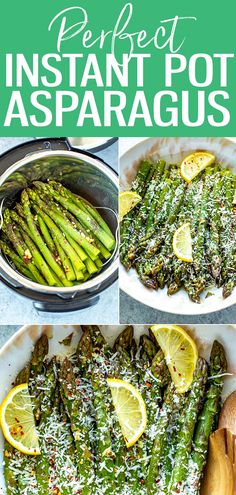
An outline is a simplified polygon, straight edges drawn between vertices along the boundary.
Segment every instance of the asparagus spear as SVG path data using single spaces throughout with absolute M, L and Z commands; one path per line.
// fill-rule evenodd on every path
M 57 250 L 54 242 L 52 238 L 48 228 L 42 217 L 39 214 L 38 219 L 39 227 L 43 237 L 47 245 L 51 252 L 55 255 L 57 255 Z
M 4 476 L 6 485 L 7 495 L 20 495 L 18 483 L 18 476 L 21 471 L 21 465 L 22 461 L 20 453 L 13 448 L 5 439 L 4 442 L 4 460 L 3 464 Z M 29 379 L 30 369 L 28 364 L 24 369 L 20 371 L 15 381 L 14 386 L 20 385 L 24 383 L 28 383 Z
M 114 359 L 111 359 L 111 371 L 110 375 L 113 377 L 127 378 L 128 373 L 129 378 L 132 382 L 132 376 L 130 375 L 130 371 L 126 370 L 125 362 L 126 358 L 131 368 L 130 359 L 128 353 L 132 353 L 134 349 L 133 328 L 132 326 L 127 326 L 118 336 L 115 341 L 113 348 L 115 352 Z M 129 455 L 125 446 L 125 442 L 123 436 L 119 423 L 115 414 L 114 415 L 113 434 L 112 438 L 114 446 L 113 448 L 116 458 L 115 462 L 116 466 L 116 480 L 118 489 L 121 485 L 124 489 L 124 494 L 126 489 L 128 489 L 127 482 L 128 477 L 126 471 L 126 464 L 129 459 Z M 126 373 L 126 377 L 124 377 L 124 373 Z
M 53 198 L 49 199 L 47 188 L 47 186 L 43 183 L 37 181 L 33 184 L 39 192 L 42 200 L 42 197 L 49 207 L 54 208 L 56 207 L 58 212 L 68 221 L 69 221 L 72 227 L 77 229 L 81 235 L 82 235 L 92 244 L 99 249 L 101 256 L 106 259 L 110 258 L 111 254 L 105 247 L 96 237 L 91 229 L 86 228 L 82 226 L 80 222 L 67 210 L 53 200 Z M 79 255 L 82 260 L 86 259 L 86 254 L 84 259 L 84 251 L 82 256 L 80 247 L 65 231 L 65 235 L 67 239 L 74 248 L 76 252 L 80 249 Z
M 192 441 L 195 427 L 200 407 L 201 407 L 201 402 L 204 396 L 207 377 L 207 364 L 204 359 L 198 358 L 192 385 L 188 398 L 188 402 L 185 409 L 182 414 L 180 420 L 181 424 L 181 428 L 179 431 L 173 469 L 168 491 L 168 494 L 177 493 L 183 484 L 187 474 L 189 457 L 191 452 Z
M 91 341 L 95 351 L 97 352 L 99 351 L 100 356 L 103 360 L 106 357 L 110 357 L 112 353 L 111 349 L 99 328 L 97 325 L 81 325 L 82 330 L 85 331 L 89 331 L 91 337 Z
M 222 261 L 222 277 L 224 285 L 223 286 L 223 297 L 229 297 L 235 287 L 236 281 L 235 270 L 236 258 L 235 254 L 236 246 L 236 240 L 235 219 L 233 215 L 232 205 L 233 201 L 235 186 L 235 178 L 226 171 L 223 175 L 221 182 L 222 190 L 224 194 L 223 201 L 221 219 L 221 237 Z
M 140 277 L 142 281 L 146 285 L 151 287 L 156 288 L 156 283 L 154 283 L 150 280 L 153 274 L 154 276 L 157 270 L 156 265 L 158 264 L 159 258 L 157 260 L 156 253 L 163 241 L 163 233 L 165 229 L 165 224 L 166 222 L 168 227 L 168 220 L 172 214 L 174 208 L 175 198 L 175 190 L 179 183 L 179 179 L 170 183 L 168 192 L 167 192 L 164 205 L 157 217 L 158 219 L 158 226 L 156 229 L 155 234 L 148 243 L 145 247 L 145 254 L 143 264 L 142 272 L 145 276 Z
M 28 270 L 27 265 L 24 265 L 21 258 L 15 253 L 13 249 L 4 242 L 0 240 L 0 248 L 3 253 L 12 261 L 17 269 L 25 276 L 34 280 L 33 276 L 29 269 Z
M 41 284 L 45 285 L 46 283 L 43 277 L 35 265 L 32 259 L 32 256 L 23 239 L 21 234 L 15 225 L 11 223 L 10 215 L 8 210 L 5 210 L 4 215 L 4 223 L 2 228 L 4 232 L 8 238 L 11 242 L 14 248 L 18 254 L 27 265 L 28 268 L 37 282 Z
M 141 352 L 140 355 L 142 359 L 144 355 L 145 355 L 149 362 L 150 364 L 152 361 L 155 357 L 158 351 L 157 345 L 156 344 L 148 335 L 144 334 L 142 336 L 141 334 L 140 341 Z
M 157 164 L 151 166 L 147 179 L 148 185 L 139 209 L 137 216 L 134 221 L 133 232 L 131 241 L 129 245 L 128 256 L 130 260 L 133 260 L 137 251 L 138 245 L 138 240 L 140 236 L 142 236 L 143 229 L 143 225 L 146 221 L 149 211 L 149 203 L 152 201 L 156 187 L 156 183 L 158 183 L 160 178 L 159 171 Z
M 180 227 L 183 223 L 188 223 L 192 224 L 196 209 L 198 210 L 201 198 L 202 186 L 203 185 L 202 180 L 197 177 L 189 185 L 186 192 L 185 202 L 176 223 L 176 229 Z M 168 289 L 168 293 L 169 295 L 173 294 L 177 292 L 188 275 L 188 264 L 174 257 L 173 266 L 173 278 L 170 282 Z
M 33 203 L 38 205 L 40 209 L 40 213 L 41 215 L 43 210 L 65 234 L 69 234 L 86 252 L 90 256 L 93 261 L 96 259 L 99 254 L 99 250 L 94 246 L 79 232 L 72 226 L 70 221 L 64 217 L 58 212 L 56 208 L 49 207 L 43 203 L 38 195 L 35 191 L 29 190 L 29 195 L 33 202 Z
M 93 244 L 93 245 L 99 249 L 100 253 L 99 255 L 105 259 L 109 259 L 111 255 L 110 251 L 102 244 L 102 242 L 97 239 L 92 230 L 83 227 L 79 221 L 70 213 L 66 210 L 63 210 L 63 213 L 71 223 L 74 226 L 82 233 L 87 237 L 89 236 L 90 240 Z
M 134 338 L 133 340 L 134 331 L 133 326 L 129 325 L 119 334 L 114 343 L 113 348 L 116 354 L 116 362 L 117 370 L 121 379 L 131 382 L 135 387 L 139 385 L 136 363 L 134 362 L 133 349 L 134 343 L 133 345 Z
M 60 287 L 64 285 L 63 284 L 57 275 L 51 270 L 50 266 L 48 266 L 44 259 L 29 235 L 28 236 L 27 232 L 20 228 L 20 231 L 30 254 L 31 255 L 34 262 L 37 267 L 41 272 L 47 282 L 49 286 L 56 286 Z
M 47 337 L 44 333 L 36 343 L 33 350 L 29 366 L 30 368 L 30 374 L 28 384 L 30 394 L 36 423 L 38 426 L 41 416 L 41 407 L 44 394 L 42 390 L 45 382 L 44 367 L 44 361 L 48 351 L 48 341 Z M 24 493 L 26 495 L 31 495 L 32 491 L 37 493 L 43 493 L 43 486 L 47 477 L 43 478 L 37 477 L 37 464 L 36 459 L 25 455 L 22 460 L 22 470 L 19 476 L 19 483 L 20 493 Z
M 157 165 L 158 171 L 157 179 L 155 182 L 154 188 L 153 190 L 153 194 L 150 199 L 151 199 L 151 204 L 148 205 L 148 209 L 146 221 L 146 225 L 144 235 L 148 235 L 149 231 L 149 229 L 152 229 L 154 220 L 155 220 L 155 211 L 156 211 L 160 196 L 162 190 L 163 180 L 166 176 L 165 169 L 166 162 L 164 160 L 160 160 Z
M 136 215 L 140 205 L 136 205 L 138 206 L 132 210 L 125 216 L 121 223 L 120 228 L 120 258 L 125 267 L 129 269 L 131 265 L 130 261 L 128 258 L 128 253 L 129 241 L 131 237 L 132 233 L 132 229 L 133 225 L 132 222 Z M 145 193 L 145 187 L 146 181 L 151 165 L 148 161 L 143 161 L 140 165 L 138 172 L 135 179 L 132 184 L 131 190 L 143 197 Z
M 118 359 L 117 366 L 120 377 L 124 380 L 130 381 L 142 393 L 143 388 L 139 381 L 139 374 L 140 368 L 135 358 L 136 356 L 136 344 L 134 347 L 133 330 L 133 326 L 128 326 L 116 340 L 115 345 L 115 349 L 118 354 Z M 134 493 L 141 494 L 145 478 L 145 472 L 147 464 L 147 451 L 144 438 L 141 438 L 133 447 L 128 450 L 125 456 L 125 462 L 128 468 L 126 488 L 128 493 Z
M 161 404 L 162 402 L 162 390 L 164 377 L 168 370 L 165 362 L 163 353 L 160 348 L 158 351 L 155 344 L 146 334 L 140 337 L 140 346 L 139 350 L 140 356 L 140 390 L 147 406 L 148 418 L 148 425 L 145 433 L 147 453 L 149 455 L 152 453 L 153 445 L 155 439 L 159 428 L 158 424 Z
M 40 448 L 41 452 L 40 456 L 37 457 L 36 462 L 36 476 L 38 487 L 38 491 L 39 495 L 48 495 L 49 491 L 50 461 L 48 450 L 48 439 L 46 433 L 49 427 L 48 424 L 50 425 L 50 418 L 52 414 L 55 395 L 56 390 L 55 363 L 55 359 L 52 359 L 48 365 L 46 370 L 42 393 L 41 393 L 40 416 L 40 421 L 38 427 Z
M 212 276 L 207 265 L 207 258 L 205 250 L 206 237 L 207 233 L 208 209 L 208 204 L 211 193 L 212 185 L 212 178 L 218 169 L 218 165 L 213 166 L 215 167 L 205 169 L 207 170 L 204 173 L 204 186 L 202 192 L 201 200 L 199 205 L 196 209 L 196 215 L 192 227 L 193 251 L 193 266 L 190 267 L 189 272 L 189 281 L 185 284 L 185 288 L 187 289 L 189 297 L 195 302 L 200 303 L 200 293 L 206 288 L 209 283 L 212 283 Z
M 186 190 L 186 186 L 183 180 L 179 185 L 177 180 L 173 182 L 171 193 L 169 197 L 169 201 L 166 210 L 167 214 L 166 219 L 166 224 L 158 233 L 156 237 L 150 242 L 150 246 L 146 252 L 146 256 L 149 257 L 153 256 L 160 246 L 165 239 L 170 227 L 174 222 L 179 212 L 184 200 Z M 155 268 L 155 262 L 154 265 Z
M 98 488 L 105 494 L 109 494 L 111 489 L 114 489 L 115 483 L 115 474 L 114 453 L 112 447 L 112 436 L 113 418 L 108 415 L 112 408 L 112 400 L 109 388 L 107 384 L 107 371 L 109 363 L 108 359 L 111 357 L 112 352 L 109 346 L 105 340 L 98 326 L 94 325 L 83 325 L 82 329 L 89 332 L 91 338 L 89 343 L 90 347 L 89 354 L 92 355 L 92 364 L 90 369 L 93 392 L 93 400 L 96 417 L 97 433 L 97 452 L 98 474 Z
M 30 371 L 29 388 L 30 394 L 33 398 L 33 409 L 36 422 L 37 423 L 39 422 L 41 415 L 41 405 L 43 394 L 40 390 L 40 387 L 42 387 L 45 378 L 43 373 L 44 369 L 44 360 L 48 353 L 49 348 L 48 339 L 45 333 L 38 340 L 35 345 L 32 354 L 30 364 Z
M 158 422 L 156 426 L 157 432 L 153 445 L 152 450 L 149 467 L 147 475 L 147 490 L 148 494 L 154 495 L 157 489 L 161 488 L 160 485 L 161 482 L 160 477 L 160 469 L 163 451 L 163 447 L 165 439 L 165 434 L 171 415 L 174 401 L 177 401 L 178 396 L 172 383 L 170 383 L 165 394 L 164 401 L 158 418 Z
M 60 261 L 62 263 L 66 276 L 69 281 L 73 281 L 76 280 L 79 272 L 77 270 L 76 275 L 71 262 L 69 258 L 65 252 L 56 238 L 55 237 L 55 242 L 57 249 Z
M 56 286 L 57 284 L 56 280 L 49 268 L 47 264 L 34 243 L 24 230 L 21 230 L 21 233 L 24 240 L 32 256 L 37 267 L 41 272 L 47 282 L 49 286 Z
M 117 351 L 121 348 L 126 351 L 130 349 L 134 333 L 134 330 L 132 325 L 129 325 L 118 335 L 114 343 L 114 350 Z
M 222 375 L 227 371 L 227 362 L 223 346 L 219 342 L 215 340 L 211 351 L 209 371 L 209 382 L 204 401 L 203 408 L 199 416 L 193 439 L 193 449 L 189 463 L 187 481 L 187 488 L 192 495 L 198 495 L 200 488 L 200 484 L 203 474 L 204 467 L 207 459 L 208 443 L 209 437 L 213 430 L 216 415 L 217 415 L 223 384 L 223 379 Z
M 221 206 L 220 208 L 221 188 L 220 176 L 219 171 L 215 177 L 215 180 L 212 193 L 212 199 L 209 203 L 209 207 L 208 216 L 210 224 L 210 237 L 208 245 L 207 244 L 209 258 L 211 266 L 211 271 L 214 278 L 218 284 L 220 280 L 222 259 L 221 260 L 220 243 L 220 216 Z
M 202 264 L 204 261 L 204 247 L 205 235 L 207 223 L 207 206 L 212 184 L 212 175 L 214 172 L 214 168 L 213 170 L 209 168 L 210 169 L 206 169 L 205 176 L 205 181 L 200 208 L 200 213 L 198 221 L 197 231 L 196 242 L 197 243 L 193 242 L 193 255 L 195 268 L 197 272 L 202 272 Z M 192 238 L 195 239 L 195 237 Z
M 79 478 L 79 482 L 82 487 L 82 495 L 91 495 L 93 488 L 94 474 L 94 470 L 92 454 L 89 442 L 89 434 L 86 425 L 84 406 L 79 393 L 78 387 L 78 383 L 71 364 L 69 360 L 66 357 L 60 368 L 60 390 L 65 409 L 69 418 L 77 452 L 77 466 Z
M 64 207 L 68 210 L 86 227 L 92 230 L 96 236 L 104 245 L 108 250 L 112 250 L 115 245 L 115 240 L 113 236 L 104 231 L 98 223 L 88 214 L 79 208 L 75 203 L 68 199 L 62 196 L 52 187 L 48 184 L 48 189 L 50 194 Z
M 66 277 L 64 272 L 60 266 L 56 261 L 47 246 L 44 242 L 38 230 L 33 218 L 30 207 L 30 203 L 28 194 L 26 190 L 23 190 L 21 197 L 22 201 L 22 205 L 24 209 L 25 217 L 32 235 L 33 235 L 34 241 L 37 246 L 41 252 L 48 264 L 51 268 L 56 274 L 63 283 L 66 283 Z
M 84 405 L 86 410 L 87 426 L 89 433 L 90 444 L 94 459 L 95 459 L 96 455 L 96 415 L 93 403 L 93 392 L 90 373 L 92 365 L 92 357 L 93 349 L 90 332 L 87 328 L 83 332 L 78 344 L 76 351 L 76 355 L 79 367 L 79 373 L 82 378 L 84 382 L 84 388 L 86 396 L 83 399 Z
M 56 450 L 56 456 L 55 454 L 53 469 L 56 476 L 56 483 L 58 491 L 61 495 L 74 495 L 74 486 L 77 479 L 76 458 L 76 454 L 73 436 L 71 432 L 67 415 L 63 403 L 60 399 L 60 394 L 58 386 L 56 392 L 53 414 L 58 425 L 58 430 Z
M 92 345 L 91 334 L 90 336 L 89 326 L 87 329 L 85 325 L 85 327 L 82 327 L 83 332 L 78 344 L 76 351 L 76 353 L 80 368 L 84 374 L 87 372 L 92 359 L 93 350 Z
M 79 258 L 83 263 L 87 258 L 88 260 L 88 256 L 78 243 L 66 232 L 65 231 L 65 236 L 69 243 L 70 243 L 74 250 L 77 254 Z
M 83 262 L 88 258 L 88 256 L 78 243 L 66 232 L 63 232 L 67 240 L 77 254 L 80 260 Z M 73 226 L 74 227 L 78 227 L 78 230 L 80 230 L 76 222 L 76 219 L 65 210 L 64 211 L 61 207 L 60 212 L 68 218 Z M 34 183 L 34 185 L 38 186 L 38 183 Z M 47 228 L 46 224 L 44 222 L 45 227 Z M 48 198 L 46 198 L 46 199 L 48 203 Z M 98 245 L 99 249 L 101 248 Z M 64 245 L 64 241 L 63 239 L 63 243 Z M 50 205 L 52 206 L 51 202 Z M 45 197 L 45 196 L 46 195 L 42 196 Z M 72 220 L 73 217 L 73 222 Z M 109 255 L 110 257 L 110 252 Z
M 46 264 L 44 260 L 37 249 L 33 241 L 33 237 L 26 224 L 22 217 L 19 216 L 15 211 L 11 211 L 10 214 L 12 218 L 20 227 L 20 231 L 28 247 L 29 251 L 33 258 L 36 265 L 45 277 L 49 285 L 56 285 L 61 288 L 63 285 L 59 279 L 50 269 Z M 30 271 L 26 268 L 25 268 L 20 259 L 18 259 L 14 256 L 16 268 L 18 268 L 21 273 L 34 281 L 38 282 L 37 281 L 34 276 L 32 276 Z M 49 232 L 45 231 L 45 225 L 44 227 L 44 235 L 48 234 L 47 235 L 47 240 L 49 243 L 50 236 Z M 13 261 L 13 251 L 10 255 L 9 251 L 8 254 Z M 20 206 L 18 203 L 18 210 L 20 210 Z M 54 249 L 55 245 L 49 247 Z
M 4 474 L 6 481 L 8 493 L 10 495 L 18 495 L 23 492 L 26 495 L 30 495 L 30 491 L 34 490 L 35 495 L 38 494 L 36 483 L 34 476 L 35 470 L 35 459 L 31 457 L 22 456 L 10 446 L 5 443 L 6 458 L 6 463 L 4 467 Z M 48 340 L 45 334 L 37 341 L 33 350 L 30 362 L 19 374 L 15 382 L 15 386 L 24 383 L 29 383 L 29 390 L 32 397 L 33 408 L 36 421 L 38 422 L 41 412 L 41 399 L 42 395 L 38 392 L 38 387 L 42 385 L 43 379 L 43 362 L 45 357 L 48 352 Z M 17 477 L 16 479 L 15 472 L 17 468 Z M 19 489 L 18 491 L 17 481 L 19 485 Z M 29 484 L 29 479 L 31 480 Z
M 54 243 L 55 241 L 58 248 L 59 245 L 61 248 L 66 254 L 69 258 L 70 262 L 71 262 L 76 273 L 76 274 L 85 268 L 85 266 L 83 262 L 79 259 L 77 254 L 73 248 L 67 240 L 63 234 L 50 217 L 39 209 L 35 204 L 34 207 L 37 212 L 38 212 L 52 233 L 54 239 Z
M 157 279 L 151 275 L 152 264 L 155 264 L 156 257 L 151 260 L 147 260 L 148 256 L 152 256 L 152 252 L 153 246 L 158 238 L 159 234 L 165 223 L 165 218 L 173 197 L 172 183 L 169 178 L 169 171 L 166 171 L 163 175 L 159 187 L 157 197 L 155 214 L 152 220 L 152 224 L 148 218 L 145 234 L 140 240 L 139 244 L 140 250 L 140 254 L 136 261 L 135 265 L 139 276 L 143 284 L 150 288 L 157 289 L 158 287 Z M 147 254 L 148 248 L 149 250 L 149 254 Z
M 65 188 L 62 184 L 54 181 L 49 181 L 49 185 L 51 186 L 63 196 L 67 198 L 72 200 L 76 205 L 86 213 L 87 213 L 95 219 L 97 223 L 101 226 L 104 231 L 112 237 L 113 235 L 110 229 L 107 224 L 96 209 L 96 208 L 91 205 L 88 201 L 72 193 L 69 189 Z
M 152 203 L 147 221 L 145 232 L 144 236 L 140 239 L 139 243 L 141 247 L 146 247 L 148 239 L 150 239 L 155 233 L 157 225 L 158 227 L 162 221 L 163 207 L 170 187 L 169 170 L 165 170 L 163 174 L 160 182 L 156 191 L 156 196 Z

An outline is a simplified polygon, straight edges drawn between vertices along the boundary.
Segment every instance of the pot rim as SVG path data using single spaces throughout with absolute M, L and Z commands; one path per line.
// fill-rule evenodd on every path
M 11 278 L 14 284 L 17 282 L 20 285 L 36 292 L 40 292 L 48 294 L 61 295 L 71 294 L 86 291 L 91 291 L 103 283 L 107 279 L 111 277 L 118 268 L 118 236 L 117 239 L 117 244 L 115 249 L 112 254 L 113 260 L 109 261 L 112 263 L 99 274 L 86 282 L 70 287 L 54 287 L 42 285 L 32 281 L 19 273 L 18 271 L 13 269 L 7 261 L 5 261 L 0 252 L 0 268 L 7 276 Z M 93 157 L 85 152 L 65 150 L 39 150 L 26 155 L 24 158 L 19 160 L 9 167 L 0 177 L 0 185 L 1 187 L 10 175 L 23 166 L 38 159 L 54 156 L 61 156 L 75 158 L 85 161 L 86 160 L 97 169 L 103 172 L 113 183 L 117 188 L 117 192 L 118 194 L 119 187 L 118 174 L 107 164 L 98 157 Z

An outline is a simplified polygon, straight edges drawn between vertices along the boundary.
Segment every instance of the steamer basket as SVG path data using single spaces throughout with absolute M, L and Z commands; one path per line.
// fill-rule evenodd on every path
M 68 139 L 59 139 L 39 140 L 28 142 L 7 152 L 0 157 L 0 202 L 4 199 L 3 208 L 13 206 L 18 199 L 22 189 L 28 186 L 35 180 L 43 180 L 52 179 L 57 180 L 74 192 L 81 195 L 95 206 L 109 208 L 100 211 L 116 237 L 117 228 L 118 192 L 118 178 L 116 173 L 104 162 L 99 158 L 85 151 L 72 148 Z M 26 278 L 13 268 L 5 257 L 0 254 L 0 279 L 19 293 L 36 301 L 35 306 L 39 309 L 49 311 L 70 311 L 89 306 L 97 302 L 99 293 L 113 283 L 117 276 L 118 261 L 117 249 L 109 261 L 98 275 L 86 282 L 76 286 L 60 288 L 41 285 Z

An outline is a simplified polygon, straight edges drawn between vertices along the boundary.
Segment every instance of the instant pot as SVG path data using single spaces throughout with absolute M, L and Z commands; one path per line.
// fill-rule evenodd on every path
M 96 207 L 105 207 L 99 210 L 117 239 L 118 181 L 118 174 L 100 158 L 86 151 L 73 147 L 67 138 L 51 138 L 49 139 L 39 139 L 24 143 L 9 150 L 0 156 L 0 203 L 4 199 L 3 208 L 12 206 L 18 198 L 21 191 L 35 180 L 42 180 L 53 179 L 61 182 L 72 191 L 79 194 L 89 201 Z M 36 283 L 26 278 L 13 268 L 7 259 L 0 252 L 0 280 L 17 293 L 31 299 L 38 310 L 54 312 L 63 312 L 76 310 L 92 306 L 98 302 L 100 293 L 112 284 L 118 278 L 118 245 L 111 258 L 98 275 L 84 283 L 71 287 L 47 287 Z

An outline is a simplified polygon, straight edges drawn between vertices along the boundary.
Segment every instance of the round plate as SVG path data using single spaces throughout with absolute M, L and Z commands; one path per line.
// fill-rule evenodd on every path
M 129 149 L 124 152 L 120 158 L 120 186 L 121 190 L 125 190 L 129 189 L 132 181 L 136 174 L 140 161 L 145 158 L 152 157 L 157 159 L 161 158 L 170 163 L 180 163 L 184 157 L 196 150 L 206 150 L 211 152 L 216 155 L 218 161 L 222 162 L 222 166 L 229 166 L 236 174 L 236 143 L 226 138 L 148 138 L 133 146 L 132 139 L 121 140 L 120 147 L 124 148 L 125 145 L 129 143 Z M 222 294 L 222 288 L 211 288 L 201 295 L 201 304 L 197 304 L 191 301 L 186 292 L 182 289 L 174 295 L 168 297 L 166 288 L 158 291 L 146 288 L 139 279 L 135 270 L 126 271 L 122 264 L 120 264 L 119 276 L 120 288 L 131 297 L 144 304 L 158 310 L 175 314 L 190 315 L 197 315 L 206 314 L 224 309 L 236 303 L 236 288 L 228 298 L 223 299 Z M 214 295 L 205 298 L 208 291 Z
M 1 384 L 0 395 L 0 405 L 12 386 L 12 384 L 20 370 L 26 365 L 29 360 L 34 344 L 43 333 L 47 334 L 49 338 L 49 356 L 70 354 L 75 351 L 81 333 L 80 326 L 68 326 L 36 325 L 32 326 L 24 326 L 6 343 L 0 351 Z M 236 370 L 235 366 L 236 344 L 236 325 L 191 325 L 190 327 L 182 326 L 189 331 L 195 340 L 199 350 L 199 354 L 209 360 L 210 351 L 214 339 L 218 339 L 224 346 L 226 352 L 228 363 L 228 372 L 234 375 L 226 377 L 223 392 L 223 400 L 236 389 Z M 124 325 L 114 326 L 100 326 L 102 332 L 112 346 L 117 335 L 126 327 Z M 3 473 L 3 436 L 0 432 L 0 495 L 6 495 L 5 484 Z M 138 339 L 142 333 L 147 332 L 149 326 L 141 325 L 134 325 L 135 337 Z M 64 346 L 60 342 L 72 333 L 73 331 L 73 338 L 70 347 Z

